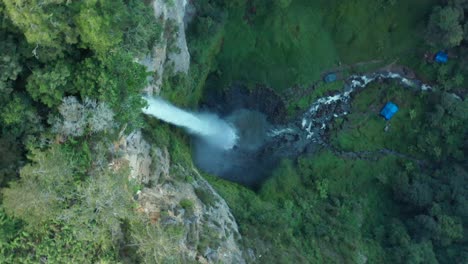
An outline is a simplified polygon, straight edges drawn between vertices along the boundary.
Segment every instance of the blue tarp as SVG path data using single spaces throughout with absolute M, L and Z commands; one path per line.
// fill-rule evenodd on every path
M 337 80 L 337 75 L 334 73 L 330 73 L 326 75 L 324 79 L 325 82 L 328 83 L 333 82 Z
M 435 56 L 434 60 L 439 63 L 447 63 L 448 59 L 448 54 L 442 51 L 439 51 Z
M 380 115 L 381 115 L 387 120 L 391 119 L 398 111 L 399 109 L 397 105 L 391 102 L 388 102 L 383 108 L 380 113 Z

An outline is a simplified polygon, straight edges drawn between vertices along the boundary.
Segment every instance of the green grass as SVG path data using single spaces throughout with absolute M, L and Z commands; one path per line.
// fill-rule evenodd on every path
M 406 142 L 413 142 L 417 139 L 423 116 L 428 107 L 425 104 L 426 94 L 418 92 L 414 92 L 395 83 L 391 84 L 380 84 L 374 83 L 365 88 L 366 89 L 356 95 L 352 103 L 351 114 L 346 117 L 347 120 L 340 125 L 344 128 L 335 133 L 332 139 L 333 144 L 339 148 L 348 151 L 373 151 L 386 148 L 413 155 L 416 154 L 409 146 Z M 391 101 L 399 105 L 399 110 L 391 120 L 387 122 L 378 114 L 387 101 Z M 384 128 L 388 122 L 389 130 L 385 133 Z
M 337 55 L 330 34 L 323 28 L 321 12 L 318 8 L 318 4 L 307 1 L 295 1 L 287 10 L 280 10 L 273 8 L 268 8 L 264 11 L 258 11 L 256 16 L 251 17 L 251 22 L 246 21 L 243 7 L 230 10 L 230 15 L 225 29 L 226 33 L 223 46 L 218 58 L 218 66 L 222 80 L 220 84 L 221 88 L 234 80 L 240 80 L 250 84 L 261 83 L 271 86 L 278 91 L 296 84 L 309 84 L 320 78 L 320 73 L 325 69 L 332 67 L 337 62 Z
M 233 81 L 238 80 L 251 84 L 262 83 L 272 87 L 278 91 L 297 85 L 308 85 L 320 79 L 320 74 L 327 70 L 337 67 L 340 61 L 345 64 L 375 60 L 383 60 L 389 62 L 397 61 L 409 65 L 418 65 L 426 46 L 422 44 L 426 20 L 434 1 L 421 0 L 411 1 L 398 1 L 394 4 L 384 0 L 318 1 L 296 0 L 287 9 L 281 9 L 271 4 L 254 4 L 257 13 L 249 13 L 249 8 L 242 4 L 229 10 L 229 15 L 225 28 L 224 44 L 217 59 L 218 65 L 219 87 L 224 87 Z
M 231 5 L 224 29 L 221 47 L 208 82 L 210 89 L 225 89 L 232 81 L 241 81 L 251 88 L 260 83 L 269 86 L 282 95 L 288 94 L 293 86 L 297 94 L 322 78 L 322 74 L 340 66 L 353 66 L 341 72 L 345 76 L 354 72 L 372 71 L 391 62 L 409 66 L 417 72 L 421 69 L 423 80 L 432 80 L 436 66 L 423 63 L 423 55 L 429 48 L 423 44 L 423 35 L 428 15 L 436 0 L 395 1 L 385 0 L 320 0 L 316 1 L 294 0 L 288 8 L 281 9 L 272 4 L 253 0 Z M 321 263 L 357 263 L 360 252 L 368 258 L 368 263 L 386 263 L 388 255 L 374 231 L 384 227 L 392 217 L 398 217 L 400 208 L 392 199 L 391 181 L 402 169 L 402 161 L 394 156 L 386 156 L 374 161 L 342 158 L 326 151 L 310 157 L 301 157 L 297 161 L 283 161 L 272 176 L 257 193 L 242 186 L 211 176 L 205 176 L 230 206 L 239 224 L 245 246 L 264 256 L 259 262 L 270 263 L 291 261 Z M 335 147 L 348 151 L 374 151 L 386 148 L 417 157 L 416 151 L 408 147 L 418 136 L 423 116 L 427 109 L 427 96 L 413 92 L 396 84 L 380 84 L 374 83 L 353 98 L 351 114 L 336 121 L 331 139 Z M 321 83 L 307 94 L 291 99 L 287 107 L 289 115 L 305 109 L 318 98 L 342 89 L 343 81 L 328 84 Z M 384 132 L 386 121 L 379 116 L 379 111 L 388 100 L 399 104 L 400 110 L 390 122 L 390 131 Z M 352 65 L 359 62 L 369 62 L 376 60 L 380 63 Z
M 258 83 L 266 84 L 283 95 L 291 92 L 290 87 L 298 87 L 292 92 L 301 95 L 291 99 L 286 109 L 290 115 L 305 109 L 318 98 L 342 89 L 343 81 L 326 84 L 322 83 L 303 96 L 300 89 L 305 89 L 322 78 L 323 73 L 339 67 L 339 62 L 344 66 L 354 66 L 343 70 L 342 74 L 346 76 L 351 73 L 371 71 L 393 62 L 425 69 L 423 76 L 431 76 L 435 71 L 433 66 L 424 64 L 421 59 L 428 46 L 423 45 L 423 34 L 427 17 L 434 1 L 397 1 L 392 5 L 392 1 L 381 0 L 319 1 L 294 0 L 288 8 L 282 9 L 255 1 L 250 2 L 256 9 L 256 14 L 249 13 L 250 7 L 240 4 L 229 10 L 223 42 L 209 86 L 221 90 L 234 81 L 242 81 L 252 88 Z M 230 206 L 239 224 L 245 246 L 267 256 L 258 261 L 266 263 L 292 260 L 316 263 L 357 263 L 360 252 L 367 257 L 369 263 L 384 263 L 388 261 L 386 252 L 374 234 L 374 230 L 386 225 L 388 220 L 399 215 L 399 206 L 392 201 L 391 183 L 393 176 L 401 170 L 399 158 L 389 155 L 375 161 L 344 159 L 327 151 L 311 157 L 300 157 L 298 162 L 284 161 L 257 193 L 238 185 L 212 177 L 206 177 Z M 345 119 L 337 120 L 332 135 L 332 142 L 337 148 L 349 151 L 372 151 L 387 148 L 412 155 L 418 154 L 409 148 L 407 142 L 414 142 L 418 135 L 418 128 L 426 108 L 424 96 L 394 84 L 372 84 L 353 98 L 351 113 Z M 379 115 L 380 108 L 389 100 L 400 105 L 400 110 L 390 122 L 391 126 L 389 132 L 384 132 L 386 122 Z M 382 62 L 372 64 L 352 65 L 359 62 L 369 62 L 375 60 Z
M 409 55 L 413 54 L 418 50 L 421 45 L 424 35 L 427 17 L 432 7 L 437 1 L 433 0 L 395 1 L 391 4 L 392 1 L 380 0 L 352 0 L 346 1 L 332 0 L 330 1 L 323 1 L 321 5 L 324 11 L 325 22 L 324 24 L 332 34 L 334 43 L 340 57 L 345 63 L 350 63 L 378 59 L 386 59 L 393 60 L 398 58 L 405 59 Z
M 386 177 L 391 178 L 398 168 L 398 160 L 393 157 L 385 157 L 375 162 L 369 161 L 344 159 L 325 151 L 313 156 L 300 157 L 297 166 L 291 161 L 283 161 L 273 175 L 257 193 L 238 185 L 213 177 L 206 177 L 209 181 L 231 207 L 238 223 L 246 246 L 258 252 L 266 251 L 269 255 L 260 260 L 261 263 L 270 263 L 283 258 L 296 259 L 317 263 L 352 262 L 358 258 L 358 252 L 362 252 L 373 263 L 384 263 L 385 253 L 378 243 L 373 240 L 373 230 L 386 222 L 387 218 L 397 215 L 398 209 L 391 201 L 391 192 L 388 181 L 382 179 Z M 381 214 L 381 208 L 386 208 L 385 212 Z M 260 241 L 269 241 L 265 245 Z

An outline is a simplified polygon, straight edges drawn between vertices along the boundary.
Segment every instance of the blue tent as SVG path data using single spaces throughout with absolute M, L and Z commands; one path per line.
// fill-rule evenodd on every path
M 434 60 L 439 63 L 447 63 L 448 59 L 448 54 L 442 51 L 440 51 L 436 53 Z
M 330 73 L 326 75 L 324 79 L 325 82 L 328 83 L 333 82 L 337 80 L 337 76 L 336 73 Z
M 398 111 L 399 109 L 397 105 L 391 102 L 388 102 L 383 108 L 380 113 L 380 115 L 381 115 L 387 120 L 391 119 Z

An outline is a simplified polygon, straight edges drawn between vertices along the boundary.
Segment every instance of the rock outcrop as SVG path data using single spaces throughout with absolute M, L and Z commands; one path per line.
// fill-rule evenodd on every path
M 184 18 L 187 4 L 186 0 L 175 0 L 171 1 L 163 0 L 154 0 L 153 5 L 155 16 L 161 24 L 163 29 L 160 34 L 158 43 L 153 49 L 152 54 L 138 60 L 138 62 L 146 66 L 148 71 L 156 73 L 150 80 L 150 84 L 144 91 L 149 94 L 159 94 L 161 88 L 163 75 L 169 69 L 174 73 L 188 73 L 190 62 L 190 56 L 186 41 Z
M 149 145 L 142 137 L 141 132 L 134 132 L 128 136 L 122 148 L 131 168 L 131 178 L 144 186 L 138 193 L 137 198 L 140 207 L 138 211 L 147 215 L 152 224 L 171 225 L 183 226 L 184 234 L 179 242 L 179 252 L 187 259 L 197 260 L 201 263 L 245 263 L 238 243 L 241 238 L 237 224 L 227 204 L 216 192 L 194 167 L 185 167 L 180 164 L 171 163 L 169 151 L 164 147 L 161 148 Z

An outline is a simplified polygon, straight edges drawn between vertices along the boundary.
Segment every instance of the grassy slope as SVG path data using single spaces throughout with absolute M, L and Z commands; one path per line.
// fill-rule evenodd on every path
M 346 117 L 346 121 L 341 120 L 337 120 L 336 123 L 340 123 L 342 129 L 336 132 L 336 136 L 332 138 L 332 142 L 339 148 L 348 151 L 373 151 L 386 148 L 410 155 L 416 154 L 413 150 L 409 148 L 407 142 L 415 142 L 418 136 L 418 129 L 421 125 L 421 119 L 428 106 L 423 103 L 427 100 L 428 93 L 414 92 L 395 83 L 391 84 L 382 84 L 374 83 L 358 94 L 353 99 L 351 114 Z M 398 113 L 388 122 L 378 115 L 383 105 L 388 101 L 392 101 L 398 105 L 400 109 Z M 388 132 L 383 131 L 387 122 L 389 126 Z
M 437 1 L 431 0 L 397 1 L 392 5 L 387 1 L 382 0 L 378 1 L 372 0 L 353 0 L 345 1 L 334 0 L 330 1 L 324 1 L 322 7 L 324 11 L 327 28 L 333 32 L 333 37 L 334 43 L 342 60 L 347 63 L 377 59 L 386 59 L 390 60 L 399 59 L 405 61 L 421 47 L 426 18 L 432 7 Z
M 233 80 L 241 80 L 251 84 L 258 83 L 265 83 L 279 90 L 286 88 L 294 84 L 308 84 L 318 79 L 321 71 L 333 66 L 337 59 L 337 55 L 330 35 L 323 27 L 322 14 L 317 3 L 312 4 L 308 1 L 294 3 L 287 10 L 269 9 L 263 11 L 258 7 L 257 15 L 251 18 L 251 26 L 244 17 L 246 13 L 242 7 L 232 10 L 226 28 L 226 33 L 222 50 L 218 58 L 219 67 L 223 86 Z
M 263 259 L 258 259 L 263 263 L 281 263 L 292 259 L 308 261 L 312 263 L 355 263 L 360 254 L 367 256 L 372 263 L 382 263 L 385 259 L 385 254 L 372 237 L 372 230 L 386 218 L 395 216 L 398 212 L 389 201 L 390 192 L 385 187 L 384 175 L 390 176 L 397 160 L 391 157 L 383 159 L 376 163 L 359 160 L 355 161 L 339 158 L 328 152 L 324 152 L 312 158 L 301 158 L 297 167 L 293 166 L 291 162 L 284 162 L 275 174 L 257 194 L 240 186 L 215 178 L 209 178 L 213 185 L 226 200 L 231 207 L 240 225 L 245 244 L 259 254 L 264 254 Z M 375 214 L 385 207 L 387 212 Z
M 379 59 L 390 60 L 400 59 L 403 63 L 410 63 L 420 59 L 415 53 L 419 50 L 426 17 L 434 1 L 419 0 L 415 1 L 401 1 L 396 5 L 380 4 L 384 1 L 336 1 L 300 1 L 295 1 L 286 9 L 275 8 L 255 6 L 257 10 L 256 15 L 249 15 L 248 8 L 243 6 L 230 10 L 223 47 L 218 57 L 218 65 L 222 87 L 234 80 L 240 80 L 250 83 L 265 83 L 280 91 L 295 84 L 308 85 L 319 79 L 322 72 L 337 66 L 339 60 L 345 64 Z
M 398 215 L 398 208 L 391 202 L 390 190 L 386 187 L 398 163 L 397 158 L 387 157 L 376 162 L 338 158 L 327 151 L 319 155 L 301 158 L 298 165 L 285 169 L 281 166 L 270 181 L 256 194 L 240 186 L 214 178 L 209 179 L 231 206 L 238 221 L 247 246 L 268 254 L 271 259 L 262 259 L 265 263 L 286 258 L 311 261 L 317 263 L 358 262 L 360 252 L 367 257 L 369 263 L 381 263 L 386 261 L 386 254 L 373 236 L 373 231 L 384 224 L 387 219 Z M 224 43 L 218 58 L 217 86 L 222 87 L 234 80 L 241 80 L 250 84 L 261 83 L 269 84 L 279 92 L 294 85 L 306 86 L 318 80 L 322 72 L 337 66 L 338 61 L 347 64 L 378 59 L 388 62 L 395 61 L 413 67 L 420 67 L 422 54 L 426 48 L 422 43 L 422 34 L 427 14 L 435 1 L 400 1 L 393 6 L 384 1 L 337 1 L 303 1 L 297 0 L 287 10 L 257 9 L 257 16 L 246 22 L 243 7 L 231 11 L 226 27 Z M 390 85 L 373 85 L 357 96 L 353 104 L 353 112 L 332 137 L 335 146 L 352 151 L 374 150 L 382 148 L 395 149 L 403 153 L 414 154 L 406 146 L 405 142 L 414 140 L 418 120 L 424 109 L 424 98 L 404 89 Z M 383 133 L 385 123 L 378 115 L 381 105 L 388 100 L 393 100 L 401 106 L 401 110 L 392 121 L 390 132 Z M 308 96 L 291 103 L 290 107 L 305 108 L 317 97 L 340 88 L 335 85 L 321 86 Z M 416 114 L 411 118 L 409 110 Z

